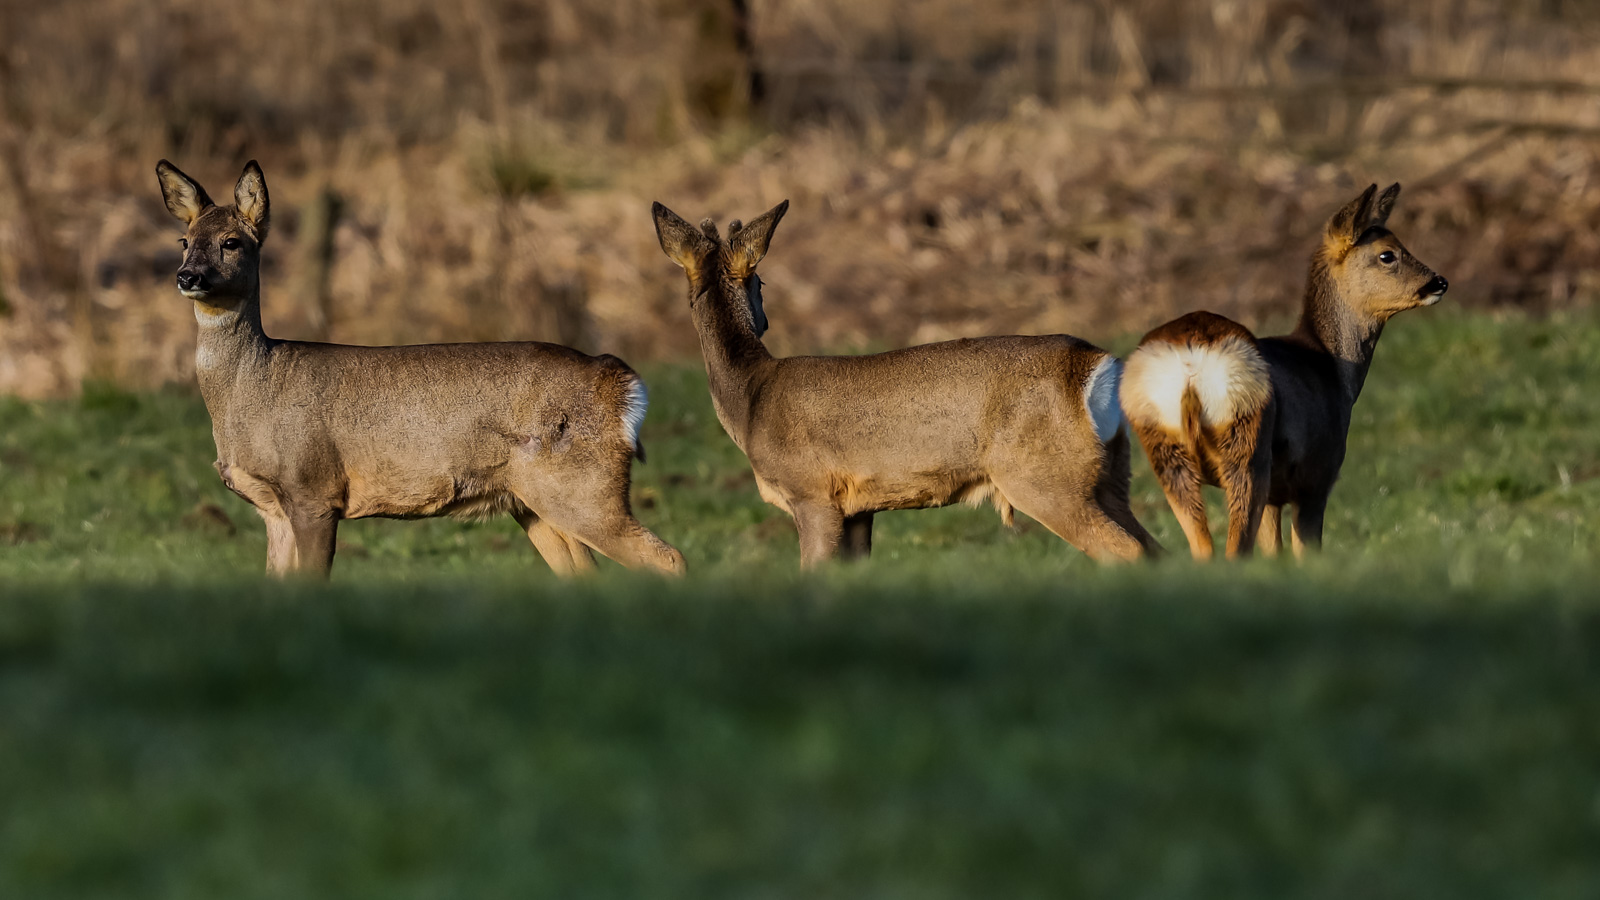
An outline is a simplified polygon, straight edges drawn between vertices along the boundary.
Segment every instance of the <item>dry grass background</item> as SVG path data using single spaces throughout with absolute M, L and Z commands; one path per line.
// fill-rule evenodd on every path
M 1600 280 L 1600 11 L 1580 0 L 1362 0 L 1341 5 L 1295 0 L 960 2 L 953 0 L 315 0 L 226 5 L 193 0 L 0 0 L 0 392 L 42 395 L 71 391 L 86 377 L 146 386 L 190 378 L 194 324 L 172 285 L 178 230 L 160 205 L 152 165 L 165 155 L 223 197 L 247 158 L 262 160 L 275 203 L 263 307 L 269 333 L 362 343 L 541 338 L 641 359 L 695 354 L 680 275 L 655 246 L 648 204 L 658 198 L 688 217 L 747 218 L 788 196 L 794 204 L 763 271 L 776 353 L 902 344 L 979 333 L 1068 330 L 1095 341 L 1146 328 L 1179 311 L 1204 306 L 1256 324 L 1282 325 L 1298 300 L 1312 234 L 1332 206 L 1372 180 L 1406 183 L 1396 228 L 1420 257 L 1451 278 L 1455 303 L 1549 308 L 1594 302 Z

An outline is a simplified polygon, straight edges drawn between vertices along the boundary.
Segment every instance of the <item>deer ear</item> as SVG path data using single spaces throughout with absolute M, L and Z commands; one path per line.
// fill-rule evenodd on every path
M 190 178 L 167 160 L 163 159 L 157 163 L 156 171 L 165 204 L 170 213 L 186 225 L 190 225 L 206 209 L 214 205 L 202 186 Z
M 714 244 L 686 221 L 659 202 L 655 202 L 651 208 L 660 245 L 668 258 L 683 268 L 692 282 L 704 271 L 705 260 L 715 248 Z
M 254 228 L 258 242 L 264 242 L 270 223 L 270 210 L 268 193 L 263 173 L 256 160 L 251 160 L 246 165 L 235 187 L 235 203 L 238 213 Z
M 1370 212 L 1377 189 L 1377 185 L 1372 183 L 1359 197 L 1343 206 L 1329 221 L 1326 234 L 1328 240 L 1347 247 L 1355 242 L 1370 220 Z
M 777 206 L 736 230 L 730 226 L 730 236 L 726 251 L 729 273 L 739 280 L 746 279 L 766 255 L 775 228 L 786 212 L 790 202 L 784 200 Z
M 1376 226 L 1381 227 L 1385 226 L 1400 193 L 1401 187 L 1400 183 L 1395 183 L 1381 193 L 1377 198 L 1369 212 L 1369 217 L 1363 228 Z

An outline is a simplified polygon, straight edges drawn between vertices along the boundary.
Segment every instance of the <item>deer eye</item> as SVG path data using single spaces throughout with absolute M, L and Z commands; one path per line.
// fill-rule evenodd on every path
M 222 242 L 221 247 L 225 250 L 238 250 L 242 245 L 241 240 L 231 237 Z
M 1385 251 L 1379 254 L 1378 259 L 1381 262 L 1385 264 L 1392 264 L 1397 258 L 1395 253 L 1391 251 Z
M 189 245 L 187 238 L 181 236 L 178 240 L 183 250 L 187 250 Z

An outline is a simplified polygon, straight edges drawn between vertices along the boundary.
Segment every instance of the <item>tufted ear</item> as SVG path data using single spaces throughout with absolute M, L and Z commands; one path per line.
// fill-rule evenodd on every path
M 789 202 L 785 200 L 775 207 L 747 224 L 741 225 L 737 222 L 730 224 L 728 241 L 724 253 L 729 273 L 742 281 L 753 271 L 767 253 L 773 233 L 788 208 Z
M 254 229 L 257 242 L 264 242 L 270 225 L 270 210 L 268 194 L 262 170 L 255 160 L 251 160 L 246 165 L 235 187 L 235 203 L 237 212 Z
M 692 283 L 704 272 L 706 261 L 716 248 L 716 244 L 682 218 L 659 202 L 655 202 L 652 207 L 652 214 L 661 248 L 670 259 L 684 269 Z
M 1377 198 L 1369 212 L 1369 218 L 1361 230 L 1373 227 L 1385 227 L 1397 201 L 1401 188 L 1400 183 L 1395 183 L 1381 193 Z
M 156 171 L 164 202 L 170 213 L 186 225 L 190 225 L 208 208 L 214 205 L 202 186 L 189 177 L 167 160 L 163 159 L 157 163 Z
M 1372 183 L 1360 196 L 1346 204 L 1328 221 L 1325 238 L 1328 242 L 1344 247 L 1352 246 L 1366 228 L 1371 216 L 1371 211 L 1378 186 Z

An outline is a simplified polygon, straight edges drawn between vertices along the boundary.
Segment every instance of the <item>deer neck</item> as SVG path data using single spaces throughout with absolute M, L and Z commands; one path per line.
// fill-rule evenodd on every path
M 1299 323 L 1293 336 L 1297 341 L 1332 358 L 1337 376 L 1339 390 L 1346 410 L 1352 408 L 1359 396 L 1370 368 L 1376 345 L 1384 327 L 1384 321 L 1360 314 L 1343 297 L 1337 285 L 1314 265 Z
M 745 449 L 750 425 L 752 401 L 762 373 L 772 357 L 756 334 L 747 311 L 739 308 L 738 302 L 714 289 L 699 293 L 690 303 L 706 366 L 713 404 L 720 422 L 741 450 Z
M 196 373 L 201 391 L 214 422 L 223 417 L 231 405 L 235 393 L 250 384 L 259 384 L 260 369 L 266 364 L 273 342 L 265 335 L 261 321 L 259 292 L 231 306 L 215 306 L 196 300 L 194 307 L 198 328 L 196 355 Z

